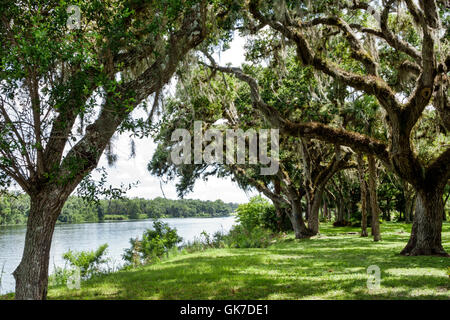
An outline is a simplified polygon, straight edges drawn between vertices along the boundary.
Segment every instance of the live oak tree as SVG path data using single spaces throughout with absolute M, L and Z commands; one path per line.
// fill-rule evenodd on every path
M 408 255 L 447 255 L 442 246 L 441 234 L 444 190 L 450 176 L 450 148 L 446 148 L 427 162 L 419 157 L 411 140 L 412 131 L 418 125 L 426 107 L 433 106 L 439 114 L 442 125 L 448 133 L 449 128 L 448 115 L 448 74 L 450 67 L 450 58 L 448 52 L 448 16 L 444 15 L 446 9 L 444 2 L 431 0 L 413 1 L 387 1 L 375 9 L 364 1 L 311 2 L 309 6 L 289 1 L 266 1 L 250 0 L 248 6 L 248 23 L 245 27 L 252 33 L 264 32 L 268 28 L 282 36 L 290 46 L 294 47 L 299 64 L 311 67 L 322 75 L 335 79 L 353 89 L 355 93 L 374 97 L 385 112 L 388 135 L 385 140 L 316 122 L 298 122 L 285 119 L 260 93 L 258 82 L 250 75 L 237 68 L 214 66 L 216 70 L 232 74 L 249 85 L 254 106 L 263 112 L 270 121 L 283 132 L 294 136 L 314 138 L 331 143 L 351 147 L 354 151 L 377 157 L 387 168 L 412 185 L 417 194 L 416 207 L 411 237 L 401 254 Z M 336 39 L 345 50 L 327 50 L 329 39 Z
M 16 281 L 15 299 L 45 299 L 47 291 L 49 254 L 55 223 L 66 200 L 84 178 L 94 169 L 116 131 L 132 130 L 137 127 L 143 130 L 148 124 L 144 121 L 134 121 L 130 114 L 138 107 L 146 107 L 148 98 L 153 94 L 156 102 L 163 87 L 171 78 L 180 62 L 190 50 L 202 42 L 210 31 L 226 19 L 227 10 L 210 1 L 139 1 L 119 0 L 93 1 L 75 1 L 70 9 L 59 1 L 2 1 L 0 5 L 1 16 L 0 35 L 0 181 L 5 188 L 14 181 L 32 198 L 22 259 L 14 274 Z M 155 108 L 147 108 L 150 120 Z
M 319 209 L 321 205 L 324 189 L 328 182 L 338 171 L 352 167 L 349 162 L 352 153 L 342 151 L 339 146 L 330 147 L 318 141 L 285 137 L 281 137 L 280 146 L 282 153 L 279 160 L 280 171 L 275 175 L 270 177 L 259 176 L 259 167 L 253 165 L 201 164 L 174 165 L 170 160 L 171 151 L 178 143 L 172 141 L 171 134 L 175 128 L 184 128 L 192 132 L 194 120 L 202 120 L 205 126 L 212 127 L 219 120 L 227 120 L 226 125 L 214 126 L 223 132 L 229 128 L 245 130 L 263 128 L 266 122 L 259 111 L 252 107 L 252 102 L 249 96 L 248 88 L 228 75 L 218 75 L 214 67 L 198 68 L 194 56 L 187 69 L 180 75 L 175 98 L 169 99 L 155 139 L 159 144 L 157 150 L 149 166 L 150 173 L 171 179 L 179 178 L 178 189 L 180 195 L 191 191 L 196 180 L 216 173 L 220 176 L 231 175 L 244 190 L 255 188 L 272 200 L 280 216 L 287 216 L 291 222 L 297 238 L 309 237 L 319 232 Z M 299 69 L 294 60 L 285 62 L 286 67 L 291 71 L 288 77 L 278 77 L 278 71 L 272 59 L 268 68 L 252 70 L 264 81 L 264 96 L 274 102 L 281 101 L 278 110 L 282 109 L 284 96 L 294 99 L 301 105 L 309 100 L 308 91 L 315 86 L 310 71 Z M 329 118 L 330 110 L 322 111 L 312 109 L 299 116 L 303 119 Z M 294 107 L 283 111 L 289 116 L 299 110 Z M 292 91 L 288 85 L 293 82 L 297 82 L 301 88 L 297 87 Z M 207 60 L 216 65 L 213 57 L 204 51 Z M 271 88 L 273 83 L 278 83 L 281 89 L 275 91 Z M 306 206 L 302 207 L 301 200 L 306 199 Z M 303 214 L 308 223 L 306 227 Z
M 188 130 L 193 137 L 193 122 L 201 120 L 205 129 L 215 128 L 225 134 L 226 129 L 239 129 L 243 132 L 250 129 L 263 128 L 265 122 L 261 115 L 248 104 L 242 101 L 234 101 L 233 90 L 235 81 L 231 77 L 213 79 L 207 70 L 191 67 L 196 64 L 195 58 L 189 64 L 189 68 L 180 72 L 176 93 L 176 97 L 167 100 L 158 131 L 154 137 L 158 145 L 157 149 L 147 168 L 152 174 L 169 179 L 178 179 L 177 188 L 179 196 L 183 196 L 192 190 L 197 179 L 206 179 L 213 174 L 219 177 L 230 177 L 244 190 L 255 189 L 267 196 L 273 203 L 277 210 L 280 222 L 286 216 L 290 220 L 297 238 L 309 237 L 313 235 L 306 225 L 303 216 L 304 211 L 301 202 L 305 192 L 302 184 L 301 173 L 293 163 L 299 163 L 299 159 L 293 162 L 286 155 L 282 155 L 279 161 L 280 170 L 274 175 L 268 176 L 260 176 L 260 165 L 219 163 L 183 164 L 173 164 L 171 157 L 172 151 L 179 142 L 171 140 L 173 130 L 182 128 Z M 285 154 L 291 145 L 282 138 L 281 147 Z M 214 125 L 218 120 L 227 120 L 224 124 Z M 224 158 L 230 156 L 224 145 Z M 209 143 L 204 142 L 204 147 Z
M 342 151 L 340 146 L 336 146 L 332 157 L 327 164 L 325 154 L 331 152 L 322 144 L 308 142 L 302 137 L 299 142 L 300 146 L 299 156 L 301 156 L 305 179 L 304 188 L 306 192 L 307 206 L 307 214 L 308 226 L 314 235 L 319 232 L 319 212 L 323 199 L 325 188 L 331 178 L 339 171 L 353 167 L 350 161 L 352 153 Z

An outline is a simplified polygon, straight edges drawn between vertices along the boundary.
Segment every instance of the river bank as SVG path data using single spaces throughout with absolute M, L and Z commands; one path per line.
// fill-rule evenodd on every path
M 371 239 L 359 237 L 358 228 L 334 228 L 329 224 L 321 224 L 321 234 L 309 240 L 295 240 L 292 233 L 280 238 L 268 248 L 260 249 L 211 249 L 201 252 L 177 255 L 156 264 L 101 276 L 82 282 L 80 290 L 70 290 L 65 287 L 52 287 L 49 291 L 48 299 L 229 299 L 441 299 L 450 300 L 450 282 L 446 270 L 450 263 L 448 258 L 438 257 L 406 257 L 398 254 L 408 239 L 411 225 L 392 223 L 382 224 L 383 241 L 376 243 Z M 380 270 L 380 288 L 369 288 L 367 284 L 370 275 L 368 266 L 377 266 Z M 445 249 L 450 251 L 450 223 L 444 223 L 442 236 Z M 4 298 L 12 298 L 11 294 Z
M 145 220 L 131 220 L 96 223 L 64 224 L 58 224 L 55 229 L 52 242 L 49 271 L 50 275 L 58 267 L 64 267 L 65 262 L 62 258 L 62 254 L 70 250 L 79 251 L 94 250 L 104 243 L 108 244 L 108 256 L 111 260 L 111 268 L 117 268 L 123 263 L 122 258 L 125 249 L 130 247 L 129 238 L 141 237 L 143 232 L 152 227 L 154 219 Z M 15 283 L 12 273 L 20 262 L 22 254 L 26 228 L 17 226 L 0 227 L 0 272 L 4 266 L 0 293 L 13 292 Z M 167 218 L 159 220 L 168 223 L 171 227 L 176 228 L 180 236 L 186 241 L 192 241 L 204 231 L 211 234 L 217 231 L 227 232 L 235 222 L 235 217 L 223 217 L 221 218 Z

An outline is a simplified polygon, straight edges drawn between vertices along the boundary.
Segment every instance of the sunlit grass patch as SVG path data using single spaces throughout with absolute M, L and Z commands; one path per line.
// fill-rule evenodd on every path
M 72 291 L 62 287 L 49 289 L 49 299 L 446 299 L 450 299 L 450 279 L 446 273 L 450 263 L 450 259 L 439 257 L 407 257 L 399 255 L 407 240 L 410 225 L 389 223 L 382 224 L 383 240 L 375 244 L 371 238 L 360 238 L 357 228 L 334 228 L 329 224 L 321 224 L 321 235 L 313 239 L 295 240 L 292 234 L 280 238 L 276 243 L 265 249 L 214 249 L 188 254 L 178 255 L 153 265 L 94 278 L 81 284 L 81 289 Z M 367 268 L 373 264 L 380 268 L 380 288 L 372 289 L 367 288 Z M 450 224 L 445 223 L 442 236 L 445 249 L 450 252 Z

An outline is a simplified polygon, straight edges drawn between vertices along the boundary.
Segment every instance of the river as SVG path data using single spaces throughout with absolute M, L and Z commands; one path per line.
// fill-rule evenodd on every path
M 130 247 L 129 238 L 141 237 L 142 233 L 147 229 L 152 228 L 153 220 L 142 220 L 73 224 L 58 224 L 55 229 L 51 246 L 49 273 L 51 274 L 55 266 L 64 267 L 65 263 L 61 255 L 70 249 L 76 251 L 97 249 L 101 245 L 106 243 L 109 245 L 107 255 L 111 260 L 110 267 L 123 265 L 122 255 L 125 249 Z M 0 275 L 1 281 L 0 294 L 13 292 L 15 283 L 12 273 L 20 262 L 23 250 L 26 226 L 0 226 Z M 185 242 L 194 240 L 203 230 L 211 234 L 217 231 L 228 232 L 235 222 L 235 217 L 225 217 L 221 218 L 169 218 L 160 220 L 168 223 L 171 227 L 176 229 Z

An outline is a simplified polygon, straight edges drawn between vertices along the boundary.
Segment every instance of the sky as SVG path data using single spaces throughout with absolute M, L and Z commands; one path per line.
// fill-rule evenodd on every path
M 122 182 L 125 185 L 139 181 L 138 185 L 127 192 L 127 197 L 139 197 L 149 199 L 165 196 L 170 199 L 177 199 L 175 182 L 161 183 L 160 178 L 151 175 L 147 170 L 147 164 L 152 157 L 156 147 L 151 138 L 146 138 L 139 140 L 135 140 L 136 146 L 136 156 L 130 159 L 130 140 L 127 134 L 118 136 L 114 142 L 114 151 L 119 158 L 113 167 L 109 167 L 105 156 L 103 155 L 98 166 L 99 168 L 105 167 L 108 174 L 108 183 L 115 187 L 120 186 Z M 253 192 L 245 193 L 234 183 L 229 179 L 222 179 L 211 177 L 207 181 L 197 180 L 193 191 L 184 198 L 206 200 L 215 200 L 220 199 L 226 202 L 245 203 L 258 192 Z M 230 62 L 232 66 L 240 66 L 245 59 L 244 54 L 244 48 L 245 41 L 242 37 L 237 37 L 231 44 L 230 49 L 215 56 L 216 61 L 221 65 L 225 65 Z M 99 175 L 93 175 L 94 178 Z

